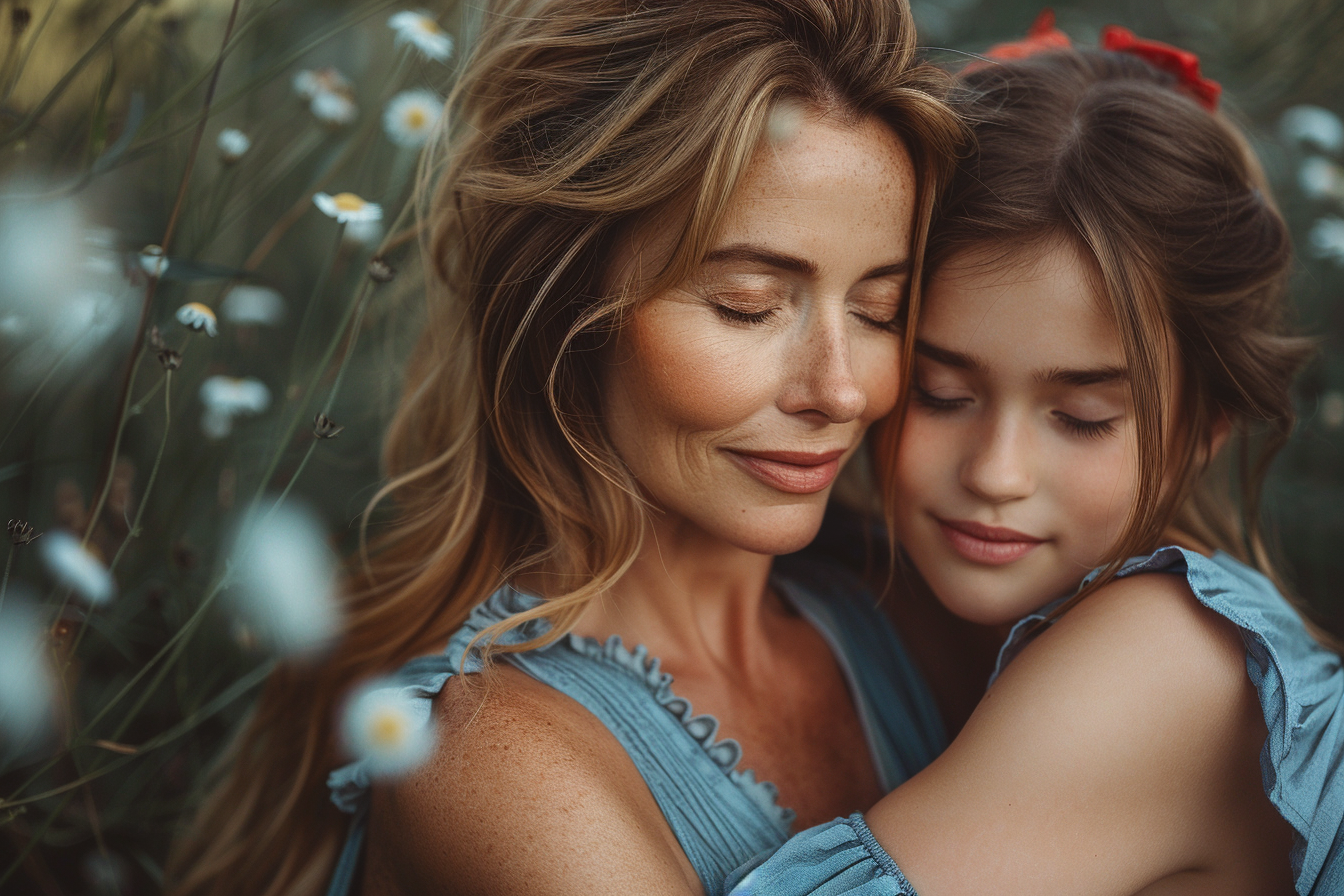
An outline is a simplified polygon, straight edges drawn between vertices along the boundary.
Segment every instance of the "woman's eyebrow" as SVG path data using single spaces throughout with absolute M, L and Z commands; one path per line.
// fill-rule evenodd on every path
M 743 262 L 762 265 L 811 277 L 818 273 L 818 265 L 810 260 L 753 244 L 734 244 L 709 251 L 704 259 L 704 263 Z M 861 276 L 860 280 L 909 274 L 911 266 L 910 258 L 906 258 L 870 269 Z
M 809 276 L 815 276 L 818 270 L 816 264 L 809 260 L 752 244 L 734 244 L 709 251 L 704 259 L 704 263 L 733 262 L 744 262 L 758 264 Z

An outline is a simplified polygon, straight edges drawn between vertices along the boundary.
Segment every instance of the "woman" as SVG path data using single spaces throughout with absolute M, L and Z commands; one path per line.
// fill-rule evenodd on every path
M 438 175 L 424 208 L 432 287 L 429 320 L 386 446 L 397 516 L 350 608 L 346 640 L 320 668 L 277 671 L 174 866 L 175 893 L 319 893 L 334 875 L 333 892 L 579 892 L 715 893 L 729 870 L 803 826 L 866 806 L 931 760 L 942 744 L 936 713 L 899 644 L 856 585 L 829 569 L 772 577 L 771 556 L 799 549 L 815 535 L 831 485 L 873 421 L 894 408 L 900 339 L 892 324 L 918 275 L 925 225 L 961 128 L 934 96 L 941 80 L 916 64 L 909 8 L 889 0 L 511 0 L 492 10 L 444 119 L 454 125 L 426 169 Z M 332 775 L 337 802 L 355 814 L 353 824 L 329 805 L 323 779 L 346 759 L 332 736 L 336 705 L 354 684 L 420 656 L 400 680 L 420 702 L 433 699 L 437 746 L 423 767 L 401 779 L 374 782 L 370 765 L 354 763 Z

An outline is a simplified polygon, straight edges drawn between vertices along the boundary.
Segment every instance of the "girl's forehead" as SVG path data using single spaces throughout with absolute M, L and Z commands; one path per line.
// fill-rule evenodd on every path
M 1055 364 L 1123 364 L 1123 347 L 1105 300 L 1095 262 L 1069 241 L 1060 240 L 1013 251 L 996 245 L 958 253 L 940 266 L 928 283 L 919 324 L 920 340 L 1002 367 L 1018 367 L 1034 369 Z

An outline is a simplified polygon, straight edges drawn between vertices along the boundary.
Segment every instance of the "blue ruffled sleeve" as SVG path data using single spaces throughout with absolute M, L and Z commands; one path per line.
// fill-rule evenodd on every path
M 760 855 L 729 875 L 724 888 L 725 896 L 884 896 L 917 896 L 916 892 L 889 854 L 878 844 L 861 815 L 856 814 L 808 829 L 793 837 L 778 850 Z

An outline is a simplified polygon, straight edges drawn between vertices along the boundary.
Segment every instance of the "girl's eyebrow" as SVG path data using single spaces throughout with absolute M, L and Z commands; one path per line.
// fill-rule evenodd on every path
M 1039 382 L 1078 386 L 1086 386 L 1127 382 L 1130 376 L 1126 367 L 1115 365 L 1106 365 L 1093 368 L 1071 369 L 1057 368 L 1037 373 L 1034 378 Z
M 1032 378 L 1038 382 L 1082 387 L 1087 386 L 1128 382 L 1129 376 L 1127 368 L 1119 365 L 1101 365 L 1088 368 L 1054 368 L 1036 372 Z M 914 346 L 917 354 L 943 365 L 984 375 L 987 371 L 987 365 L 976 356 L 937 346 L 918 338 Z
M 817 276 L 818 266 L 810 260 L 756 245 L 739 243 L 715 249 L 706 254 L 703 263 L 734 262 L 744 262 L 757 264 L 807 276 Z M 911 267 L 910 258 L 905 258 L 892 263 L 876 267 L 865 272 L 859 280 L 866 280 L 908 274 Z

